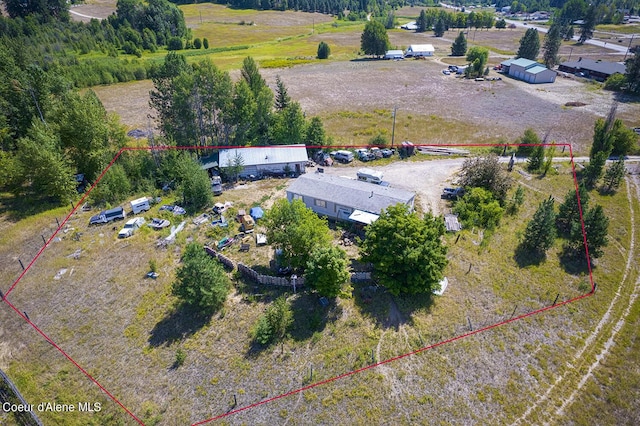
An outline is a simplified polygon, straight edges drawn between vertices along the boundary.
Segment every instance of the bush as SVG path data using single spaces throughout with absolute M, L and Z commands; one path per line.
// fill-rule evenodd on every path
M 167 45 L 167 49 L 171 51 L 183 50 L 184 46 L 183 41 L 180 37 L 171 37 L 168 41 Z
M 186 359 L 186 353 L 180 348 L 178 348 L 176 352 L 176 356 L 175 363 L 176 367 L 182 366 L 184 363 Z
M 203 38 L 202 43 L 203 43 L 203 47 L 204 49 L 208 49 L 209 47 L 209 42 L 207 38 Z
M 199 38 L 195 38 L 193 41 L 193 47 L 196 49 L 201 49 L 202 45 L 202 43 L 200 39 Z
M 328 44 L 323 41 L 319 43 L 317 53 L 317 58 L 320 59 L 327 59 L 330 55 L 330 48 Z
M 627 79 L 624 75 L 616 73 L 609 77 L 605 82 L 604 89 L 614 91 L 622 91 L 625 87 L 627 83 Z

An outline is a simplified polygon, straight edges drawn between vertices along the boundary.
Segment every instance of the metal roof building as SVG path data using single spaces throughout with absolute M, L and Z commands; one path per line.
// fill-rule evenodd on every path
M 617 73 L 625 75 L 626 71 L 626 66 L 624 63 L 600 61 L 595 61 L 591 59 L 579 58 L 579 61 L 564 62 L 559 65 L 559 72 L 575 73 L 582 72 L 588 78 L 593 78 L 602 82 L 612 75 Z
M 295 199 L 300 199 L 311 209 L 318 214 L 334 219 L 349 220 L 350 215 L 357 210 L 378 215 L 382 210 L 399 203 L 406 204 L 412 211 L 415 200 L 415 193 L 396 188 L 383 186 L 321 173 L 314 173 L 300 176 L 290 184 L 287 190 L 287 198 L 290 202 Z
M 237 155 L 241 156 L 243 161 L 244 169 L 239 175 L 244 176 L 266 174 L 270 172 L 279 173 L 286 171 L 288 165 L 289 170 L 297 174 L 304 173 L 308 155 L 305 145 L 301 144 L 295 145 L 277 145 L 258 147 L 250 147 L 229 149 L 221 150 L 219 154 L 219 164 L 221 168 L 229 167 L 233 162 Z
M 508 74 L 514 78 L 535 84 L 546 83 L 551 83 L 555 82 L 556 72 L 547 68 L 538 62 L 523 58 L 519 58 L 512 61 L 508 64 Z
M 429 56 L 433 56 L 434 52 L 434 46 L 431 44 L 413 44 L 408 47 L 405 53 L 405 56 L 414 57 Z

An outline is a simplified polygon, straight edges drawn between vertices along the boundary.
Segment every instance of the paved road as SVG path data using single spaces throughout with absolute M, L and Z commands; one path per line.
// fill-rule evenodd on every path
M 587 44 L 596 46 L 615 51 L 615 52 L 627 54 L 629 46 L 627 42 L 626 45 L 621 45 L 609 42 L 606 42 L 595 39 L 591 39 L 584 42 Z M 547 33 L 548 28 L 531 24 L 532 21 L 522 22 L 524 21 L 505 19 L 508 25 L 512 24 L 520 28 L 533 28 L 542 33 Z M 441 6 L 452 9 L 459 9 L 456 7 L 448 4 L 440 3 Z M 571 39 L 577 42 L 579 40 L 579 36 L 575 36 Z M 620 39 L 628 38 L 625 36 L 620 34 Z M 470 13 L 470 10 L 465 10 L 465 13 Z

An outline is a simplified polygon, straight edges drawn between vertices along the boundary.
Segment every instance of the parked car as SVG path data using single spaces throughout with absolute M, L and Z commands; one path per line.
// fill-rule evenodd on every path
M 223 191 L 222 188 L 221 177 L 219 176 L 213 176 L 211 179 L 211 188 L 214 195 L 221 195 Z
M 320 166 L 330 166 L 333 164 L 333 160 L 329 154 L 325 152 L 321 151 L 319 151 L 314 155 L 313 160 Z
M 442 73 L 445 75 L 450 75 L 451 73 L 451 71 L 447 69 L 443 70 L 442 69 Z
M 343 150 L 339 150 L 341 151 L 336 151 L 334 155 L 334 160 L 339 162 L 342 163 L 349 163 L 353 161 L 354 157 L 353 153 L 349 151 Z
M 449 65 L 448 68 L 449 71 L 452 72 L 456 72 L 458 70 L 458 66 L 453 65 Z
M 370 161 L 375 160 L 376 156 L 367 149 L 362 148 L 357 150 L 358 158 L 361 161 L 366 162 Z
M 126 222 L 126 223 L 122 230 L 119 231 L 118 236 L 120 238 L 127 238 L 133 235 L 135 231 L 141 227 L 145 223 L 145 219 L 141 217 L 137 217 Z
M 381 152 L 383 156 L 383 158 L 387 158 L 391 157 L 394 153 L 394 151 L 390 149 L 382 149 Z
M 92 225 L 103 224 L 108 223 L 114 220 L 120 220 L 126 218 L 126 213 L 122 207 L 117 207 L 112 209 L 100 212 L 101 213 L 90 218 L 89 224 Z
M 460 187 L 457 187 L 453 188 L 444 188 L 443 193 L 441 197 L 445 199 L 455 200 L 462 196 L 464 193 L 464 188 Z

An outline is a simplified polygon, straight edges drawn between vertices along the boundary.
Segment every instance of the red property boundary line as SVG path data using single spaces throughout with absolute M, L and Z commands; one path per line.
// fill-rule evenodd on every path
M 534 311 L 447 339 L 437 343 L 354 370 L 245 406 L 224 413 L 192 424 L 192 426 L 198 426 L 236 414 L 317 387 L 414 355 L 418 354 L 467 337 L 571 303 L 593 295 L 596 288 L 593 278 L 592 269 L 587 242 L 581 202 L 578 189 L 578 183 L 571 144 L 544 143 L 540 144 L 508 144 L 442 144 L 438 145 L 422 144 L 414 145 L 415 149 L 422 147 L 502 147 L 537 146 L 569 148 L 570 161 L 578 205 L 590 283 L 591 291 L 582 295 Z M 122 147 L 78 203 L 64 219 L 52 235 L 6 292 L 2 300 L 50 344 L 57 350 L 140 425 L 145 424 L 81 366 L 23 313 L 6 299 L 80 206 L 124 151 L 134 151 L 194 150 L 215 149 L 256 148 L 262 147 L 228 146 L 193 146 L 187 147 L 158 146 L 154 147 Z M 360 145 L 342 145 L 340 146 L 307 146 L 306 148 L 322 149 L 351 148 L 365 148 Z M 270 148 L 284 148 L 284 146 L 274 145 Z

